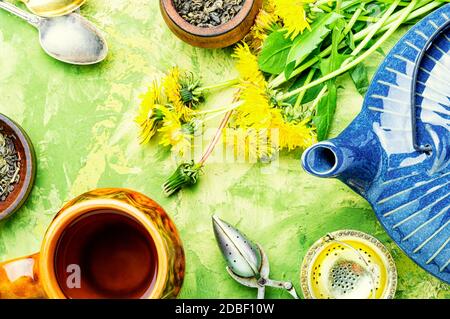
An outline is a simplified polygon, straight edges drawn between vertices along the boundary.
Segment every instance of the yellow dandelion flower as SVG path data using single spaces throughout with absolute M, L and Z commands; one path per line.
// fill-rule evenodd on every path
M 268 85 L 262 73 L 259 68 L 256 56 L 250 52 L 249 46 L 245 43 L 237 46 L 234 53 L 234 57 L 237 58 L 237 68 L 240 74 L 239 97 L 242 103 L 235 111 L 231 122 L 233 126 L 243 128 L 262 128 L 269 126 L 271 119 L 270 110 L 271 108 L 270 97 L 268 93 Z
M 317 142 L 315 133 L 312 128 L 307 126 L 307 124 L 310 120 L 310 118 L 298 123 L 288 122 L 285 121 L 280 110 L 279 114 L 274 114 L 274 126 L 278 131 L 279 139 L 279 143 L 280 149 L 285 149 L 289 151 L 294 150 L 298 148 L 304 149 L 312 145 Z
M 306 29 L 310 29 L 310 26 L 305 7 L 308 3 L 312 3 L 316 0 L 274 0 L 275 10 L 276 14 L 283 20 L 284 27 L 287 31 L 287 36 L 290 36 L 292 40 L 296 37 Z
M 190 113 L 190 109 L 185 106 L 182 101 L 180 91 L 181 91 L 180 76 L 180 69 L 177 67 L 173 67 L 166 76 L 163 80 L 163 84 L 164 92 L 167 97 L 167 100 L 172 104 L 174 111 L 178 114 L 180 118 L 188 118 Z
M 193 114 L 193 110 L 203 101 L 203 94 L 196 90 L 200 85 L 200 81 L 194 77 L 192 73 L 183 72 L 177 67 L 173 67 L 163 80 L 163 84 L 164 92 L 168 100 L 172 105 L 174 110 L 184 122 L 188 122 L 191 118 Z
M 261 90 L 258 86 L 251 83 L 241 88 L 240 98 L 243 104 L 237 108 L 232 119 L 232 123 L 239 127 L 245 127 L 261 128 L 268 127 L 271 122 L 271 115 L 270 110 L 272 107 L 266 92 Z
M 270 159 L 276 150 L 276 146 L 272 141 L 271 132 L 267 129 L 262 129 L 248 128 L 246 129 L 241 128 L 237 129 L 229 130 L 224 131 L 223 139 L 228 147 L 227 152 L 233 151 L 234 160 L 245 160 L 245 162 L 254 163 L 260 160 L 266 160 Z
M 164 115 L 160 112 L 159 108 L 162 104 L 161 89 L 157 82 L 154 82 L 148 89 L 146 93 L 140 96 L 141 101 L 138 114 L 135 119 L 135 122 L 139 125 L 140 129 L 140 133 L 139 138 L 141 144 L 145 144 L 149 142 L 154 135 L 156 134 L 157 130 L 160 125 Z
M 188 124 L 182 124 L 177 114 L 165 107 L 160 107 L 161 111 L 164 117 L 163 123 L 162 127 L 157 131 L 162 134 L 160 144 L 164 146 L 169 146 L 175 151 L 181 154 L 183 154 L 185 150 L 190 148 L 191 144 L 192 136 L 192 131 Z
M 274 106 L 272 97 L 269 91 L 267 83 L 263 74 L 259 69 L 256 56 L 251 53 L 249 47 L 245 43 L 236 47 L 234 55 L 237 59 L 237 68 L 240 74 L 239 97 L 242 103 L 234 112 L 231 120 L 229 126 L 234 129 L 235 138 L 227 138 L 234 143 L 235 153 L 244 154 L 247 159 L 257 158 L 258 159 L 270 159 L 274 151 L 280 149 L 286 149 L 290 151 L 299 148 L 304 148 L 309 146 L 314 143 L 315 139 L 313 130 L 307 126 L 308 121 L 297 123 L 290 123 L 285 121 L 282 110 Z M 275 137 L 279 140 L 274 141 Z
M 250 50 L 249 46 L 245 43 L 236 46 L 234 52 L 233 57 L 237 60 L 236 67 L 240 75 L 241 82 L 251 82 L 261 87 L 267 88 L 267 83 L 262 73 L 259 68 L 258 59 Z
M 248 44 L 252 51 L 257 53 L 261 50 L 264 43 L 269 34 L 272 30 L 274 25 L 279 21 L 279 17 L 275 12 L 275 8 L 272 0 L 264 1 L 264 7 L 260 11 L 256 17 L 255 22 L 250 31 L 248 35 L 245 37 L 244 42 L 248 43 Z

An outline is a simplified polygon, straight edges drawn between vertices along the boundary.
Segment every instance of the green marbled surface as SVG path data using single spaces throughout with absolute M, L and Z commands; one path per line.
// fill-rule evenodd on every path
M 369 205 L 340 182 L 331 180 L 320 180 L 304 173 L 299 164 L 299 154 L 284 155 L 275 171 L 271 174 L 263 173 L 261 165 L 213 163 L 207 166 L 198 186 L 170 199 L 163 197 L 160 185 L 177 165 L 168 152 L 154 142 L 144 148 L 138 145 L 136 127 L 133 122 L 140 94 L 151 80 L 162 76 L 169 67 L 176 64 L 202 75 L 203 82 L 207 84 L 233 77 L 236 73 L 229 50 L 204 50 L 191 47 L 181 42 L 170 33 L 160 16 L 157 0 L 90 0 L 81 12 L 104 30 L 110 47 L 109 59 L 99 66 L 79 67 L 65 65 L 46 56 L 40 48 L 37 33 L 30 25 L 4 12 L 0 12 L 0 111 L 20 123 L 29 134 L 36 149 L 39 167 L 36 184 L 29 200 L 19 212 L 7 220 L 0 222 L 0 260 L 17 257 L 37 251 L 46 228 L 63 203 L 84 192 L 99 187 L 127 187 L 146 194 L 158 202 L 168 211 L 180 231 L 187 255 L 187 271 L 181 298 L 255 298 L 256 291 L 239 286 L 226 273 L 225 264 L 215 243 L 210 216 L 215 213 L 232 223 L 264 247 L 270 259 L 273 278 L 293 281 L 299 290 L 299 267 L 307 249 L 320 237 L 329 232 L 340 229 L 357 229 L 373 235 L 385 243 L 396 260 L 399 276 L 397 298 L 450 298 L 450 287 L 429 275 L 409 260 L 390 239 L 377 221 Z M 332 131 L 333 137 L 345 128 L 358 113 L 363 101 L 346 76 L 339 80 L 343 88 L 340 92 L 338 112 Z M 232 91 L 208 97 L 208 108 L 232 101 Z M 268 298 L 289 298 L 286 292 L 268 289 Z M 370 59 L 369 67 L 372 74 L 383 57 L 379 54 Z M 401 34 L 397 34 L 385 48 L 391 47 Z

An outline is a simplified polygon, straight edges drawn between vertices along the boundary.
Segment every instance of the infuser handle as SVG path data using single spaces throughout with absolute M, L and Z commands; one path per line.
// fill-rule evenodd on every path
M 276 288 L 284 289 L 295 299 L 299 299 L 298 295 L 293 284 L 290 282 L 286 282 L 269 279 L 265 279 L 265 286 L 268 286 Z
M 0 299 L 38 299 L 47 298 L 47 297 L 41 284 L 39 273 L 39 253 L 26 257 L 20 258 L 5 262 L 0 263 Z
M 420 145 L 418 139 L 418 135 L 416 115 L 416 94 L 417 80 L 420 69 L 420 65 L 426 54 L 428 50 L 436 38 L 442 34 L 450 25 L 450 20 L 446 20 L 446 22 L 437 29 L 427 41 L 423 50 L 419 54 L 414 63 L 414 68 L 412 76 L 411 93 L 411 115 L 412 133 L 412 137 L 413 145 L 416 151 L 424 153 L 430 153 L 432 150 L 432 146 L 428 144 L 426 145 Z
M 262 286 L 258 287 L 257 299 L 260 300 L 265 299 L 265 286 Z

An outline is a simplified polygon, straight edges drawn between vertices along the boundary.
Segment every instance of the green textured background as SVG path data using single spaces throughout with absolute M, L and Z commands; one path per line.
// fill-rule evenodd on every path
M 234 77 L 235 71 L 229 50 L 204 50 L 191 47 L 183 43 L 170 33 L 160 16 L 157 0 L 91 0 L 82 10 L 83 14 L 105 31 L 110 47 L 110 55 L 106 62 L 94 67 L 78 67 L 65 65 L 46 56 L 40 48 L 37 31 L 26 23 L 4 12 L 0 12 L 0 111 L 20 123 L 29 134 L 36 149 L 39 167 L 36 184 L 28 202 L 17 214 L 0 223 L 0 261 L 36 252 L 46 228 L 63 203 L 84 192 L 99 187 L 126 187 L 145 193 L 165 207 L 175 222 L 181 234 L 187 257 L 187 271 L 181 298 L 255 298 L 256 291 L 239 286 L 226 274 L 224 262 L 216 245 L 209 217 L 215 213 L 232 223 L 264 247 L 270 259 L 273 279 L 291 280 L 299 290 L 299 266 L 308 248 L 320 237 L 331 231 L 347 228 L 360 230 L 373 235 L 386 244 L 397 262 L 399 277 L 397 298 L 450 298 L 450 287 L 429 275 L 407 258 L 390 239 L 377 221 L 369 205 L 340 182 L 332 180 L 320 180 L 303 173 L 299 163 L 299 153 L 283 156 L 278 168 L 273 174 L 264 174 L 261 166 L 245 164 L 209 164 L 198 186 L 170 199 L 163 197 L 160 186 L 177 165 L 169 153 L 155 143 L 141 148 L 137 142 L 137 129 L 133 122 L 139 95 L 153 78 L 158 78 L 171 66 L 176 64 L 200 74 L 206 84 Z M 339 80 L 344 88 L 340 91 L 338 112 L 332 131 L 333 136 L 343 130 L 358 113 L 363 101 L 346 76 Z M 208 106 L 213 107 L 231 101 L 232 91 L 208 97 Z M 267 296 L 271 298 L 289 298 L 285 292 L 269 288 Z M 369 67 L 372 74 L 383 57 L 379 54 L 371 58 Z M 397 34 L 384 49 L 391 47 L 401 34 Z

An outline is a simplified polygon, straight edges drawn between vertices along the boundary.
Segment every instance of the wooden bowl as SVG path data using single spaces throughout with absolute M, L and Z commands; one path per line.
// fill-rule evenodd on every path
M 21 166 L 19 183 L 15 184 L 13 192 L 7 197 L 5 201 L 0 201 L 0 220 L 4 219 L 17 211 L 26 201 L 30 193 L 34 183 L 36 172 L 36 161 L 34 149 L 29 138 L 20 126 L 4 115 L 0 113 L 0 126 L 3 130 L 1 131 L 8 136 L 13 136 L 15 148 L 19 155 L 21 160 Z
M 232 19 L 228 22 L 217 27 L 205 28 L 198 27 L 191 24 L 184 20 L 177 11 L 172 0 L 160 0 L 160 6 L 163 17 L 168 26 L 174 34 L 178 36 L 182 40 L 194 46 L 205 48 L 222 48 L 227 47 L 240 41 L 247 35 L 254 23 L 256 17 L 262 7 L 263 0 L 246 0 L 240 12 Z

